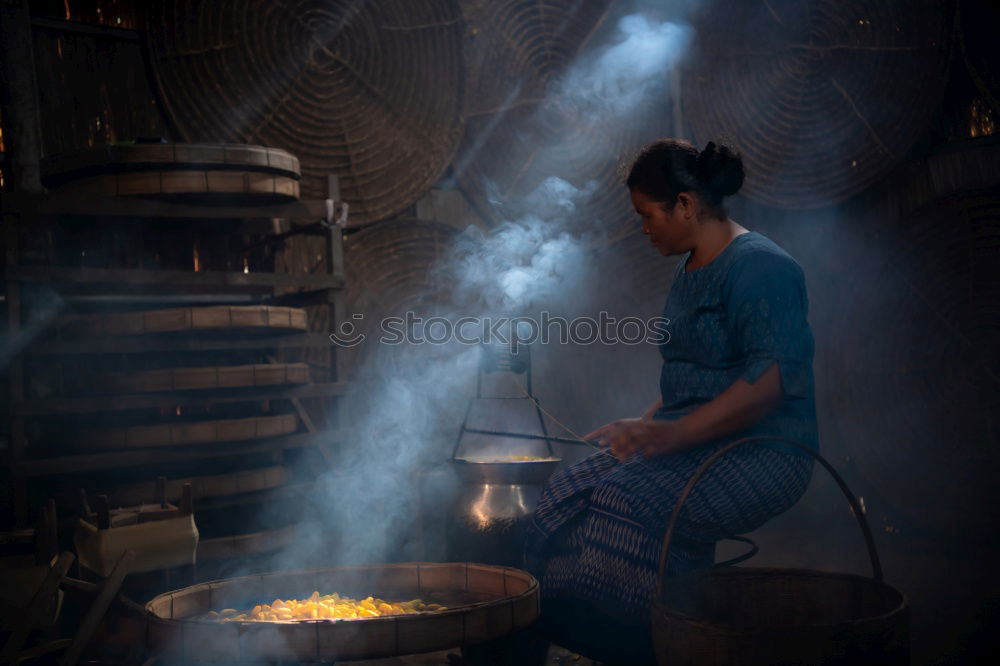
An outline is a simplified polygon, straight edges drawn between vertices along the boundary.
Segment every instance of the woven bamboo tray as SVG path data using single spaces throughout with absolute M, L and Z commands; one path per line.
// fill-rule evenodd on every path
M 179 368 L 165 368 L 132 373 L 113 373 L 107 376 L 106 390 L 111 393 L 138 393 L 180 390 L 217 389 L 309 383 L 309 369 L 306 363 L 275 363 L 246 365 Z
M 146 605 L 149 651 L 164 659 L 182 662 L 286 660 L 316 662 L 378 658 L 439 650 L 494 640 L 534 623 L 539 613 L 537 581 L 526 572 L 510 568 L 467 563 L 407 563 L 383 565 L 369 565 L 249 576 L 200 584 L 155 597 Z M 376 596 L 390 601 L 417 598 L 446 605 L 449 609 L 441 612 L 351 620 L 220 623 L 195 619 L 211 610 L 248 607 L 277 598 L 305 598 L 315 590 L 322 594 L 337 593 L 358 598 Z
M 44 183 L 60 193 L 101 197 L 134 196 L 204 200 L 220 199 L 226 203 L 238 198 L 249 204 L 264 204 L 297 199 L 299 195 L 299 160 L 286 151 L 259 146 L 236 144 L 199 144 L 167 143 L 106 146 L 75 153 L 54 156 L 46 161 Z
M 710 140 L 728 142 L 741 152 L 747 170 L 743 193 L 755 201 L 780 208 L 804 209 L 830 205 L 849 198 L 884 179 L 903 160 L 930 125 L 944 95 L 948 79 L 953 25 L 946 2 L 879 0 L 769 0 L 765 3 L 714 3 L 698 14 L 695 23 L 696 37 L 686 60 L 682 99 L 684 118 L 701 148 Z
M 435 0 L 385 0 L 364 3 L 251 0 L 206 2 L 187 0 L 154 0 L 142 3 L 149 68 L 174 131 L 188 140 L 255 140 L 292 150 L 302 161 L 302 194 L 310 198 L 326 198 L 330 173 L 338 176 L 341 194 L 351 207 L 351 224 L 365 224 L 389 218 L 410 206 L 434 184 L 449 165 L 463 133 L 462 37 L 465 30 L 456 2 Z
M 450 290 L 452 286 L 435 267 L 448 260 L 457 232 L 447 225 L 411 218 L 401 218 L 368 227 L 348 236 L 345 242 L 346 301 L 350 312 L 364 314 L 365 319 L 358 323 L 358 330 L 373 339 L 380 333 L 377 323 L 385 317 L 398 315 L 410 309 L 451 304 Z M 379 346 L 365 344 L 337 349 L 345 376 L 351 377 L 364 366 L 367 358 Z
M 179 500 L 182 494 L 182 489 L 185 484 L 191 484 L 192 496 L 195 500 L 229 496 L 272 489 L 282 486 L 287 482 L 289 475 L 288 468 L 277 465 L 230 473 L 166 480 L 165 485 L 166 500 L 172 502 Z M 155 500 L 157 481 L 146 481 L 117 487 L 108 493 L 112 505 L 129 506 Z
M 305 310 L 297 308 L 258 305 L 252 306 L 221 306 L 172 308 L 144 311 L 80 316 L 65 323 L 63 329 L 66 334 L 85 336 L 118 336 L 234 329 L 257 330 L 307 330 L 307 318 Z
M 203 421 L 84 431 L 78 439 L 81 448 L 96 449 L 115 449 L 204 444 L 219 442 L 250 440 L 294 433 L 299 425 L 295 414 L 284 414 L 272 416 Z

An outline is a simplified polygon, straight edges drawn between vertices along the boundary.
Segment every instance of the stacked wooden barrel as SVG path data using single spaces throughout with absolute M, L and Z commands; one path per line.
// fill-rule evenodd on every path
M 74 485 L 114 510 L 176 502 L 188 484 L 200 541 L 195 558 L 208 576 L 253 556 L 272 553 L 286 544 L 301 515 L 297 498 L 308 489 L 328 451 L 340 435 L 336 398 L 345 391 L 324 329 L 339 312 L 341 278 L 339 230 L 314 224 L 327 251 L 323 275 L 289 271 L 282 243 L 273 238 L 326 215 L 326 202 L 298 202 L 298 160 L 286 152 L 257 146 L 152 143 L 109 147 L 51 160 L 47 180 L 54 193 L 39 209 L 24 212 L 19 230 L 25 238 L 44 228 L 49 247 L 27 244 L 10 269 L 16 281 L 43 285 L 50 297 L 49 325 L 24 354 L 27 381 L 15 411 L 25 433 L 14 472 L 27 495 L 58 492 L 75 500 Z M 161 245 L 145 242 L 162 230 L 172 241 Z

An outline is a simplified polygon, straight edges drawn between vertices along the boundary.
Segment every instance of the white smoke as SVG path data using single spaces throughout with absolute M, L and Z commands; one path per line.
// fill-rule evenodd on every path
M 373 562 L 407 554 L 402 542 L 420 528 L 411 528 L 427 471 L 441 469 L 454 441 L 462 416 L 474 389 L 479 349 L 466 346 L 402 345 L 376 348 L 359 374 L 370 380 L 355 394 L 354 438 L 347 446 L 337 471 L 324 476 L 317 485 L 315 504 L 322 516 L 320 525 L 310 525 L 286 562 L 303 563 L 302 553 L 312 563 Z M 523 316 L 542 309 L 564 312 L 585 300 L 594 286 L 593 254 L 606 237 L 606 222 L 585 214 L 587 201 L 597 193 L 598 182 L 573 183 L 559 171 L 576 166 L 556 163 L 567 142 L 596 141 L 585 131 L 537 147 L 539 163 L 554 164 L 551 175 L 525 196 L 498 201 L 506 213 L 505 220 L 488 232 L 469 225 L 437 268 L 439 279 L 453 291 L 453 302 L 432 313 L 461 317 Z M 607 127 L 648 105 L 650 96 L 662 94 L 669 68 L 678 62 L 690 40 L 690 29 L 677 23 L 651 21 L 639 14 L 620 19 L 616 35 L 606 45 L 593 49 L 551 86 L 552 105 L 541 104 L 539 114 L 549 113 L 553 105 L 585 118 L 582 127 Z M 447 506 L 433 509 L 438 516 L 446 514 Z
M 556 88 L 555 95 L 581 114 L 588 114 L 594 126 L 604 126 L 643 107 L 666 86 L 669 70 L 678 64 L 691 41 L 693 30 L 687 25 L 671 22 L 654 23 L 640 13 L 623 17 L 618 24 L 618 37 L 621 41 L 606 47 L 585 62 L 572 68 Z

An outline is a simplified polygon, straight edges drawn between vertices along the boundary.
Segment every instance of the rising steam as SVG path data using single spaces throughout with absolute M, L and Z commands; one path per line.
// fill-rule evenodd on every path
M 353 437 L 344 450 L 339 470 L 319 479 L 315 496 L 322 523 L 305 528 L 294 553 L 283 555 L 283 561 L 327 564 L 381 561 L 413 554 L 404 547 L 407 537 L 421 531 L 413 525 L 421 495 L 426 505 L 429 485 L 445 483 L 440 471 L 453 443 L 462 414 L 474 390 L 479 348 L 459 345 L 443 346 L 378 346 L 358 374 L 368 381 L 354 396 Z M 436 269 L 440 279 L 451 287 L 455 299 L 429 314 L 488 317 L 528 315 L 541 309 L 564 312 L 583 305 L 597 284 L 591 268 L 595 248 L 606 236 L 605 221 L 586 215 L 586 201 L 597 192 L 597 182 L 574 183 L 560 174 L 559 167 L 572 170 L 574 164 L 560 165 L 525 197 L 501 201 L 507 219 L 487 233 L 470 225 Z M 604 46 L 590 50 L 551 87 L 552 102 L 583 120 L 580 127 L 607 127 L 647 106 L 652 95 L 662 95 L 669 68 L 677 64 L 690 40 L 691 28 L 670 22 L 657 23 L 637 14 L 620 19 L 616 35 Z M 557 141 L 592 141 L 586 131 Z M 558 155 L 563 146 L 543 146 L 542 152 Z M 442 505 L 430 511 L 443 519 L 448 508 Z

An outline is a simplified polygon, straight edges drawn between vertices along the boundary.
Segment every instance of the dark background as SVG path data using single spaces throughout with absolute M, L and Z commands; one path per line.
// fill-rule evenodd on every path
M 37 85 L 43 157 L 148 135 L 176 140 L 257 143 L 287 149 L 303 161 L 303 197 L 325 197 L 325 174 L 336 173 L 353 214 L 346 234 L 349 299 L 356 310 L 384 314 L 414 302 L 446 301 L 447 287 L 434 279 L 433 253 L 471 223 L 489 232 L 507 217 L 490 202 L 522 196 L 553 172 L 575 183 L 597 179 L 598 192 L 582 212 L 611 230 L 591 251 L 587 285 L 599 285 L 562 303 L 565 312 L 652 316 L 660 311 L 675 259 L 661 260 L 644 243 L 617 178 L 617 162 L 650 138 L 679 133 L 699 145 L 722 138 L 743 152 L 749 175 L 746 187 L 730 204 L 730 217 L 784 246 L 806 269 L 817 348 L 815 368 L 822 451 L 864 500 L 890 582 L 908 594 L 913 610 L 912 638 L 915 663 L 973 663 L 997 652 L 998 557 L 996 476 L 1000 430 L 998 331 L 1000 327 L 1000 57 L 995 42 L 999 14 L 994 1 L 717 3 L 447 1 L 301 2 L 284 17 L 267 2 L 156 2 L 67 0 L 32 2 L 33 63 L 5 63 L 6 71 L 31 65 Z M 691 54 L 636 121 L 595 128 L 553 93 L 551 84 L 613 34 L 616 17 L 635 11 L 696 26 Z M 536 392 L 550 411 L 580 433 L 616 417 L 638 415 L 655 396 L 658 359 L 652 347 L 548 347 L 536 355 Z M 833 484 L 818 474 L 801 504 L 760 531 L 758 561 L 867 573 L 863 542 Z M 21 186 L 12 167 L 12 130 L 4 123 L 0 177 L 5 193 Z M 826 38 L 882 47 L 817 51 Z M 358 352 L 351 370 L 363 378 L 367 358 Z M 538 145 L 552 141 L 556 148 L 535 154 Z M 331 47 L 308 50 L 309 38 Z M 858 24 L 876 35 L 856 35 Z

